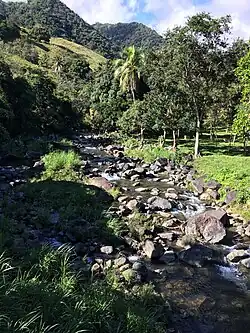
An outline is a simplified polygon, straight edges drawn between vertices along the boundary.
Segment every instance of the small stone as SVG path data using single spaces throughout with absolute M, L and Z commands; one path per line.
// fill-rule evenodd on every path
M 225 202 L 226 204 L 230 204 L 232 202 L 236 200 L 237 196 L 237 191 L 231 191 L 226 195 Z
M 158 235 L 161 239 L 171 241 L 173 241 L 174 235 L 174 233 L 172 232 L 166 232 L 164 233 L 159 233 Z
M 168 199 L 170 199 L 177 200 L 178 198 L 178 194 L 176 193 L 170 193 L 172 192 L 168 193 L 169 192 L 165 193 L 165 197 Z
M 200 195 L 200 200 L 203 201 L 208 201 L 208 203 L 211 199 L 211 197 L 209 193 L 205 192 Z
M 123 266 L 119 267 L 119 271 L 122 272 L 130 268 L 130 265 L 128 264 L 124 264 L 126 265 L 121 265 Z
M 126 204 L 126 206 L 127 208 L 132 211 L 138 208 L 138 201 L 135 199 L 131 200 Z
M 151 191 L 151 195 L 156 196 L 158 196 L 160 192 L 160 190 L 156 188 L 153 188 Z
M 91 268 L 91 272 L 93 273 L 97 273 L 95 272 L 99 271 L 100 267 L 98 263 L 95 263 Z
M 112 266 L 112 262 L 113 261 L 110 260 L 106 261 L 105 265 L 105 269 L 110 269 Z
M 153 209 L 159 209 L 164 211 L 166 210 L 170 210 L 172 207 L 171 203 L 166 199 L 159 197 L 153 197 L 148 199 L 148 203 L 152 206 Z
M 138 181 L 139 178 L 140 180 L 140 176 L 137 174 L 132 176 L 131 175 L 131 180 L 134 181 Z
M 136 188 L 135 191 L 138 192 L 142 193 L 143 192 L 147 192 L 150 190 L 147 188 Z
M 128 196 L 121 196 L 118 198 L 118 202 L 122 203 L 127 201 L 129 198 Z
M 221 188 L 221 184 L 214 180 L 211 180 L 206 183 L 206 187 L 209 189 L 215 190 L 219 190 Z
M 245 230 L 245 235 L 249 237 L 250 237 L 250 225 L 248 225 L 248 226 Z
M 103 253 L 108 254 L 106 255 L 112 254 L 114 250 L 113 251 L 113 246 L 105 246 L 101 247 L 100 251 Z
M 114 265 L 117 269 L 118 268 L 126 264 L 127 260 L 126 257 L 121 257 L 114 260 Z
M 138 181 L 136 182 L 134 182 L 132 186 L 134 187 L 139 186 L 140 186 L 140 182 Z
M 246 253 L 246 251 L 244 250 L 235 250 L 231 252 L 227 255 L 227 260 L 231 262 L 238 262 L 242 259 L 244 259 L 250 256 Z
M 150 240 L 146 240 L 143 247 L 143 251 L 144 251 L 148 258 L 153 259 L 157 259 L 162 256 L 164 252 L 164 248 L 159 244 L 155 244 Z
M 247 258 L 240 261 L 240 263 L 245 267 L 249 269 L 250 267 L 250 258 Z

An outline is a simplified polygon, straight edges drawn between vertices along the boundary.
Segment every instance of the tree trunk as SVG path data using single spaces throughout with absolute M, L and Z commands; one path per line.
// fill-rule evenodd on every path
M 173 130 L 173 149 L 172 147 L 173 151 L 176 151 L 176 132 L 177 131 Z
M 131 91 L 133 102 L 134 104 L 136 100 L 135 97 L 135 92 L 133 88 L 134 87 L 131 87 Z
M 143 126 L 141 126 L 140 136 L 141 142 L 141 148 L 143 146 L 144 142 L 144 132 L 145 128 L 144 130 Z
M 201 124 L 199 116 L 197 116 L 196 134 L 195 145 L 195 151 L 194 158 L 197 158 L 199 153 L 199 144 L 200 132 Z

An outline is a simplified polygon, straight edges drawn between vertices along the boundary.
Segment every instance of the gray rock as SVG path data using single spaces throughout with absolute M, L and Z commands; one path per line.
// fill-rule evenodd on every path
M 174 235 L 174 233 L 172 232 L 166 232 L 164 233 L 159 233 L 158 235 L 161 239 L 171 241 L 173 241 Z
M 131 176 L 131 180 L 134 181 L 138 181 L 140 179 L 140 175 L 136 174 L 136 175 Z
M 159 259 L 159 261 L 164 263 L 167 264 L 174 262 L 176 260 L 176 256 L 174 252 L 175 251 L 169 250 L 171 251 L 166 251 Z
M 179 259 L 184 262 L 192 266 L 199 267 L 203 267 L 206 263 L 216 261 L 217 257 L 217 256 L 211 248 L 198 244 L 197 244 L 186 250 L 181 251 L 179 254 Z
M 230 204 L 232 202 L 236 200 L 237 196 L 237 191 L 231 191 L 226 195 L 225 202 L 226 204 Z
M 198 178 L 193 181 L 192 180 L 192 184 L 194 188 L 199 194 L 203 193 L 204 189 L 204 184 L 205 186 L 204 180 L 201 176 L 200 178 Z
M 169 210 L 171 210 L 172 206 L 170 202 L 166 199 L 159 197 L 153 197 L 149 199 L 148 202 L 154 210 L 155 209 L 159 209 L 164 211 Z
M 126 204 L 126 206 L 127 208 L 132 211 L 138 208 L 139 208 L 139 202 L 135 199 L 131 200 Z
M 250 267 L 250 258 L 245 259 L 241 260 L 241 262 L 240 263 L 245 267 L 249 269 Z
M 147 188 L 136 188 L 135 191 L 137 192 L 144 193 L 142 192 L 147 192 L 150 190 Z
M 152 259 L 156 259 L 160 258 L 163 254 L 164 253 L 164 249 L 162 245 L 158 244 L 154 244 L 151 240 L 146 240 L 143 247 L 143 251 L 144 251 L 148 258 Z
M 177 200 L 178 198 L 178 194 L 176 193 L 170 192 L 171 193 L 166 192 L 168 193 L 165 193 L 165 197 L 168 199 L 170 199 Z
M 122 203 L 127 201 L 129 198 L 128 196 L 121 196 L 118 198 L 118 202 Z
M 103 253 L 104 253 L 108 255 L 113 253 L 114 249 L 113 250 L 113 246 L 103 246 L 103 248 L 102 246 L 100 250 L 102 254 Z
M 209 189 L 215 190 L 219 190 L 221 188 L 221 184 L 214 180 L 211 180 L 206 183 L 206 187 Z
M 214 244 L 220 242 L 226 235 L 226 231 L 221 219 L 223 222 L 226 218 L 223 212 L 209 211 L 196 216 L 189 219 L 186 226 L 185 231 L 186 235 L 191 236 L 198 240 L 202 237 L 206 241 Z
M 249 237 L 250 237 L 250 226 L 249 224 L 245 230 L 245 235 Z
M 158 196 L 160 192 L 161 191 L 157 188 L 153 188 L 151 191 L 151 195 L 156 196 Z
M 114 260 L 114 265 L 117 269 L 118 268 L 126 264 L 127 260 L 126 257 L 121 257 Z
M 245 250 L 235 250 L 231 252 L 226 256 L 228 257 L 226 257 L 228 261 L 233 262 L 238 262 L 243 259 L 248 258 L 249 256 L 246 252 Z

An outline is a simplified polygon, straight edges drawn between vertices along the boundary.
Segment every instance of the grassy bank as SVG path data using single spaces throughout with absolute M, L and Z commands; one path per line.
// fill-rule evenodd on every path
M 45 168 L 44 172 L 39 171 L 26 184 L 18 186 L 6 193 L 0 205 L 0 331 L 4 333 L 13 332 L 45 333 L 50 332 L 61 333 L 96 332 L 111 333 L 115 332 L 124 333 L 149 333 L 153 331 L 160 333 L 166 331 L 166 317 L 167 313 L 162 298 L 156 294 L 152 285 L 148 284 L 132 286 L 128 282 L 119 280 L 112 268 L 108 269 L 104 275 L 94 275 L 91 270 L 91 263 L 86 256 L 77 256 L 75 248 L 66 246 L 55 249 L 48 245 L 41 246 L 36 234 L 47 233 L 47 237 L 54 238 L 60 234 L 62 242 L 68 243 L 70 238 L 86 247 L 99 243 L 111 245 L 115 247 L 119 245 L 117 222 L 106 217 L 106 212 L 112 203 L 112 196 L 101 189 L 86 184 L 77 173 L 80 165 L 80 157 L 74 152 L 70 150 L 66 152 L 59 151 L 49 153 L 42 158 Z
M 194 165 L 200 174 L 206 176 L 210 179 L 215 179 L 222 184 L 221 193 L 224 198 L 228 190 L 232 190 L 232 189 L 237 191 L 237 202 L 233 204 L 233 209 L 237 212 L 250 219 L 250 157 L 236 156 L 214 155 L 216 156 L 209 156 L 200 158 L 195 161 Z

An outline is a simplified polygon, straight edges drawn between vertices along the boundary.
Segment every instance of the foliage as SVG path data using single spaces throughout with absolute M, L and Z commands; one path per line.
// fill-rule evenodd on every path
M 12 264 L 4 254 L 0 255 L 0 294 L 1 316 L 0 324 L 1 332 L 6 333 L 11 331 L 16 332 L 25 331 L 30 333 L 39 332 L 81 332 L 86 331 L 95 333 L 100 330 L 105 333 L 115 332 L 118 326 L 120 332 L 148 333 L 155 329 L 160 333 L 165 331 L 162 311 L 164 303 L 155 294 L 151 287 L 140 287 L 138 291 L 125 294 L 120 289 L 115 289 L 106 281 L 101 282 L 97 281 L 91 283 L 86 279 L 79 283 L 77 279 L 77 274 L 71 269 L 71 263 L 74 258 L 73 251 L 64 246 L 55 251 L 46 247 L 31 256 L 27 267 L 20 268 L 16 263 Z
M 246 153 L 246 151 L 247 143 L 250 138 L 250 111 L 249 104 L 244 104 L 240 105 L 234 121 L 232 130 L 243 142 L 244 148 Z
M 72 169 L 73 169 L 79 166 L 81 161 L 79 155 L 73 151 L 54 151 L 44 156 L 42 160 L 43 161 L 45 166 L 46 172 L 56 172 L 64 169 L 66 171 Z
M 49 42 L 51 37 L 48 29 L 44 26 L 36 24 L 31 30 L 30 28 L 30 32 L 29 32 L 32 37 L 33 38 L 39 42 Z
M 249 183 L 250 183 L 250 157 L 235 156 L 215 155 L 200 158 L 194 163 L 200 173 L 207 175 L 211 179 L 215 179 L 223 185 L 222 193 L 225 193 L 225 188 L 230 188 L 238 191 L 237 198 L 238 202 L 246 204 L 250 199 Z
M 104 36 L 108 38 L 114 42 L 118 45 L 121 51 L 126 47 L 133 45 L 138 48 L 145 49 L 157 48 L 161 46 L 163 42 L 163 38 L 154 30 L 141 23 L 135 22 L 129 23 L 105 24 L 97 23 L 92 26 L 101 32 Z
M 120 79 L 120 87 L 123 92 L 130 91 L 130 92 L 135 103 L 136 95 L 139 90 L 139 86 L 141 75 L 140 68 L 144 59 L 143 54 L 138 51 L 134 46 L 130 46 L 124 50 L 124 59 L 117 60 L 115 66 L 116 66 L 115 77 Z
M 20 37 L 20 31 L 19 27 L 14 24 L 12 24 L 6 20 L 2 20 L 0 15 L 0 40 L 7 41 L 15 40 L 16 39 Z

